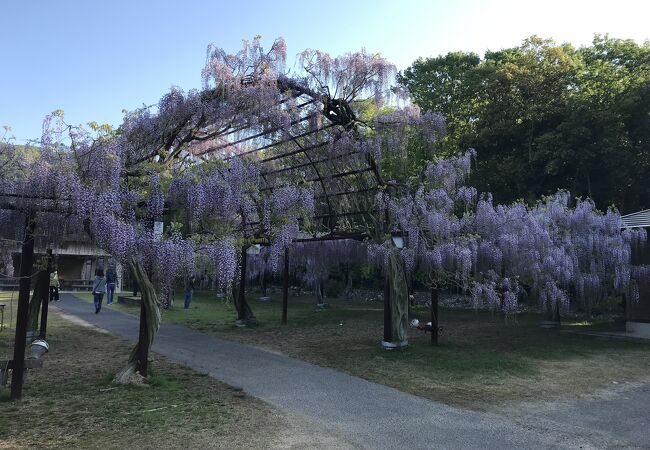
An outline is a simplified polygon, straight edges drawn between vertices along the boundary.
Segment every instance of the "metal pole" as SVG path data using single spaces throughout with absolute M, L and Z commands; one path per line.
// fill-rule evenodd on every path
M 18 400 L 22 398 L 22 390 L 24 378 L 24 367 L 26 340 L 26 336 L 29 308 L 29 299 L 31 287 L 31 280 L 33 265 L 34 242 L 33 237 L 35 223 L 31 214 L 28 214 L 26 221 L 25 235 L 21 250 L 21 256 L 19 290 L 17 317 L 15 336 L 13 363 L 14 363 L 10 398 L 13 400 Z
M 39 337 L 44 340 L 46 337 L 49 303 L 49 284 L 50 276 L 52 272 L 52 249 L 46 249 L 46 260 L 47 258 L 46 269 L 47 275 L 45 278 L 44 284 L 47 283 L 47 289 L 42 291 L 46 293 L 43 298 L 42 303 L 40 329 Z
M 282 324 L 285 325 L 287 324 L 288 298 L 289 276 L 289 249 L 288 246 L 285 250 L 284 261 L 283 286 L 282 314 Z

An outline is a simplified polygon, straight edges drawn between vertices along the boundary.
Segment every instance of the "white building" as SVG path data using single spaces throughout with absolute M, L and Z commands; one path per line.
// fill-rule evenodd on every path
M 639 281 L 639 302 L 628 300 L 626 306 L 626 331 L 631 335 L 637 337 L 650 338 L 650 280 L 646 280 Z M 645 228 L 650 234 L 650 209 L 622 216 L 622 220 L 628 228 Z M 633 255 L 633 263 L 638 264 L 650 265 L 650 243 L 648 243 L 642 251 Z

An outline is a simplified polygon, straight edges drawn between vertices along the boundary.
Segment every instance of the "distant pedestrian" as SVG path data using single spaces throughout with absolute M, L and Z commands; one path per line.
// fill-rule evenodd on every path
M 92 292 L 94 297 L 94 302 L 96 314 L 100 312 L 102 303 L 103 297 L 106 291 L 106 280 L 103 269 L 96 269 Z
M 50 274 L 49 293 L 49 300 L 50 302 L 59 300 L 59 291 L 60 283 L 58 277 L 58 273 L 56 270 Z
M 135 277 L 135 273 L 132 269 L 131 274 L 132 283 L 133 291 L 133 297 L 135 297 L 137 296 L 140 289 L 136 276 Z
M 184 308 L 189 310 L 192 300 L 195 281 L 195 277 L 193 276 L 189 276 L 186 281 L 185 288 L 185 295 Z
M 110 305 L 113 301 L 113 297 L 115 292 L 117 281 L 117 274 L 115 268 L 110 265 L 106 273 L 106 277 L 107 299 L 107 305 Z

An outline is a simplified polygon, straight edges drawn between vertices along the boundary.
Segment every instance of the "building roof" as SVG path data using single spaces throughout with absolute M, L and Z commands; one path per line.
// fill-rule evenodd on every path
M 631 228 L 650 227 L 650 209 L 645 210 L 621 216 L 623 222 L 627 228 Z

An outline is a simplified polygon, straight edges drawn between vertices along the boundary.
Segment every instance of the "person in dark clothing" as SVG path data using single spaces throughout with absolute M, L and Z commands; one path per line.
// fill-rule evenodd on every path
M 117 281 L 117 274 L 114 267 L 110 267 L 107 269 L 106 276 L 107 302 L 107 305 L 110 305 L 113 301 L 113 297 L 115 292 Z
M 136 297 L 138 294 L 140 290 L 140 287 L 138 283 L 137 279 L 133 270 L 131 270 L 131 276 L 133 292 L 133 297 Z

